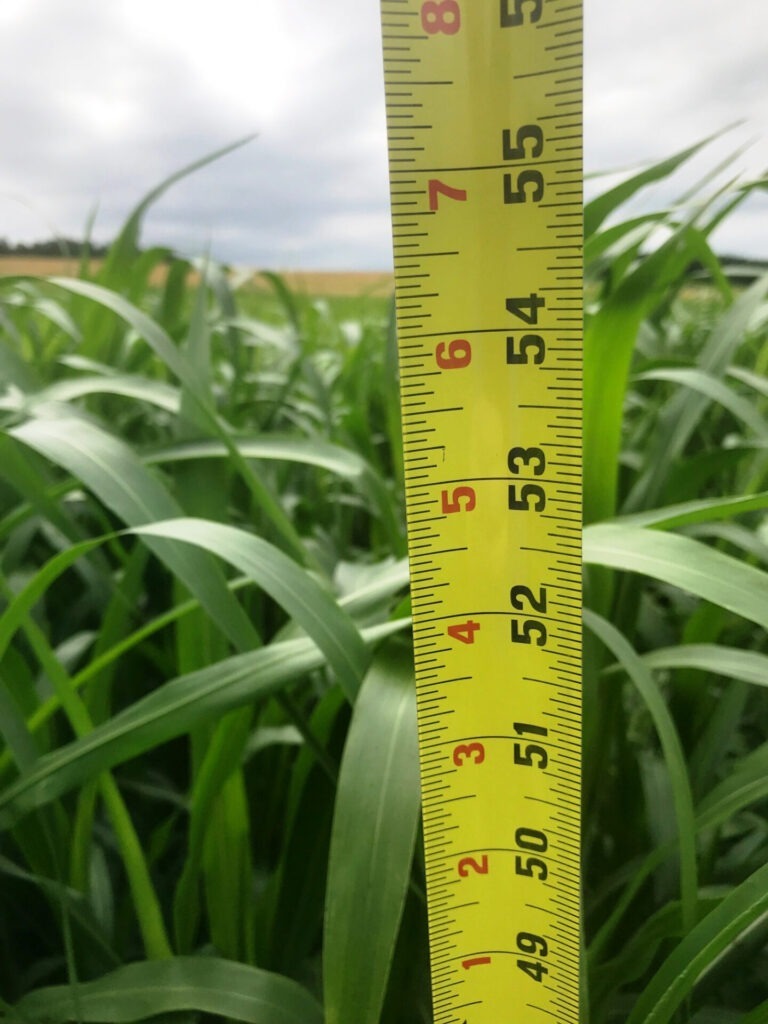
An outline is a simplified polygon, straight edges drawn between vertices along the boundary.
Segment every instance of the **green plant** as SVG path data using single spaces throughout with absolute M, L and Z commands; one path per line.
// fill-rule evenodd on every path
M 200 260 L 195 286 L 189 264 L 163 249 L 138 251 L 141 216 L 175 175 L 139 204 L 97 274 L 84 261 L 79 279 L 0 279 L 2 617 L 0 621 L 0 1014 L 10 1022 L 202 1020 L 212 1015 L 261 1024 L 420 1024 L 431 1019 L 410 649 L 395 344 L 389 310 L 373 301 L 354 311 L 293 295 L 274 274 L 270 301 L 235 288 L 222 268 Z M 582 1024 L 755 1023 L 768 1019 L 768 858 L 765 628 L 768 624 L 766 278 L 735 290 L 708 245 L 708 235 L 749 189 L 706 194 L 707 183 L 672 210 L 622 221 L 615 214 L 640 188 L 671 173 L 692 154 L 688 151 L 642 173 L 587 206 L 588 301 L 585 346 L 586 580 L 584 898 L 587 951 Z M 691 284 L 691 263 L 706 267 L 707 281 Z M 150 273 L 166 264 L 164 285 L 150 286 Z M 668 239 L 647 249 L 660 224 Z

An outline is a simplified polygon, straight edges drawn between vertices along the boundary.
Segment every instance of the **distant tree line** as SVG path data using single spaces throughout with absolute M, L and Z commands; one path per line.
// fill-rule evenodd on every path
M 93 242 L 87 243 L 82 240 L 61 237 L 53 239 L 28 243 L 12 243 L 4 238 L 0 238 L 0 256 L 42 256 L 79 258 L 87 251 L 93 258 L 103 258 L 106 254 L 110 245 Z

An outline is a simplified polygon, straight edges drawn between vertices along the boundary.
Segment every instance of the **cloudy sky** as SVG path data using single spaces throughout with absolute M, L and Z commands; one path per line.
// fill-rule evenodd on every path
M 0 0 L 0 237 L 26 242 L 59 233 L 80 237 L 89 214 L 97 207 L 96 238 L 107 240 L 141 194 L 183 164 L 254 131 L 254 141 L 175 187 L 154 207 L 146 221 L 144 242 L 171 245 L 188 255 L 210 250 L 222 260 L 260 267 L 386 269 L 391 266 L 386 149 L 378 0 Z M 690 171 L 703 173 L 741 145 L 752 142 L 733 167 L 747 178 L 761 176 L 768 166 L 768 6 L 757 0 L 586 0 L 586 170 L 624 169 L 670 154 L 738 120 L 745 121 Z M 762 192 L 715 237 L 719 250 L 768 257 L 768 193 Z M 675 197 L 668 187 L 658 201 Z

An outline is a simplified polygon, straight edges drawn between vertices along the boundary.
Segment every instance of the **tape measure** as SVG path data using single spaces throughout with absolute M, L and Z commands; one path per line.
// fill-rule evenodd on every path
M 381 0 L 403 427 L 434 1016 L 435 1024 L 575 1024 L 579 1021 L 581 669 L 582 28 L 581 0 Z

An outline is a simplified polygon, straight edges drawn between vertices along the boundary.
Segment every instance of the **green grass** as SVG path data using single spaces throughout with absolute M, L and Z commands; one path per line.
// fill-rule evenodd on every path
M 431 1020 L 412 676 L 395 345 L 387 299 L 313 299 L 293 294 L 274 276 L 267 296 L 234 287 L 222 268 L 208 264 L 198 289 L 187 282 L 188 264 L 162 249 L 138 251 L 141 217 L 166 182 L 138 205 L 98 274 L 58 280 L 0 279 L 0 551 L 0 1018 L 14 1023 L 245 1020 L 265 1024 L 425 1024 Z M 589 204 L 587 222 L 584 815 L 585 980 L 581 1024 L 757 1024 L 768 1019 L 768 515 L 768 279 L 733 290 L 708 245 L 709 232 L 746 191 L 707 196 L 707 185 L 668 212 L 621 221 L 621 205 L 689 157 L 683 153 Z M 686 271 L 693 260 L 708 267 L 710 282 L 692 287 Z M 171 257 L 170 273 L 161 289 L 149 285 L 152 268 Z M 669 239 L 648 254 L 644 242 L 661 220 Z

